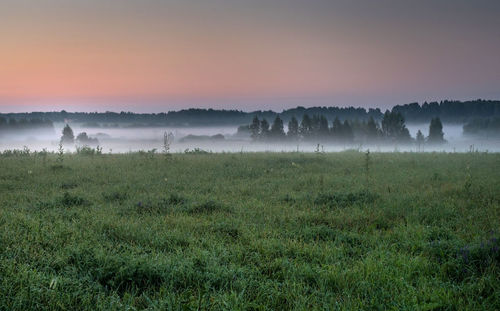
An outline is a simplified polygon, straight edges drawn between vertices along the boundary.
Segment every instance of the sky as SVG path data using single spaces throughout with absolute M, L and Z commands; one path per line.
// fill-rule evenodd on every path
M 40 110 L 98 111 L 119 110 L 142 112 L 156 112 L 195 107 L 205 107 L 246 110 L 265 109 L 279 110 L 299 106 L 354 106 L 387 108 L 397 104 L 449 99 L 500 99 L 500 1 L 492 0 L 244 0 L 0 0 L 0 112 Z

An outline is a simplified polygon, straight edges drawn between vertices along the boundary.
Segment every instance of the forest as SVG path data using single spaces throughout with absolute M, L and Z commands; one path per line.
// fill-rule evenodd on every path
M 243 126 L 238 128 L 239 133 L 247 132 L 254 141 L 260 141 L 264 140 L 273 141 L 280 141 L 285 140 L 292 141 L 296 141 L 300 140 L 304 141 L 346 143 L 379 143 L 383 142 L 392 143 L 409 144 L 415 141 L 419 144 L 426 142 L 433 144 L 440 144 L 445 142 L 442 123 L 438 117 L 431 119 L 429 126 L 429 134 L 426 139 L 420 130 L 417 133 L 415 138 L 412 138 L 405 124 L 405 119 L 400 112 L 392 112 L 386 111 L 382 119 L 380 124 L 371 117 L 366 121 L 352 120 L 345 120 L 342 122 L 337 116 L 330 126 L 327 118 L 323 115 L 313 115 L 311 118 L 308 114 L 304 114 L 300 123 L 294 116 L 288 123 L 287 132 L 285 133 L 284 123 L 280 116 L 276 116 L 271 125 L 265 118 L 260 120 L 256 115 L 249 126 Z
M 331 107 L 311 107 L 307 108 L 299 106 L 291 109 L 286 109 L 281 112 L 275 112 L 270 110 L 264 111 L 260 110 L 247 112 L 239 110 L 194 109 L 188 109 L 158 113 L 108 112 L 69 112 L 65 111 L 51 112 L 9 113 L 0 114 L 0 117 L 12 119 L 30 119 L 49 120 L 53 122 L 64 122 L 68 121 L 81 123 L 85 123 L 89 127 L 114 127 L 177 126 L 237 126 L 251 123 L 254 116 L 271 120 L 279 115 L 283 122 L 289 122 L 293 117 L 301 119 L 305 114 L 312 115 L 322 115 L 331 122 L 337 117 L 340 121 L 351 120 L 368 121 L 371 117 L 376 121 L 381 121 L 385 115 L 379 108 Z M 415 103 L 394 106 L 389 112 L 399 112 L 408 123 L 415 123 L 430 122 L 432 118 L 439 117 L 442 122 L 463 123 L 476 119 L 500 117 L 500 101 L 478 99 L 471 101 L 450 101 Z
M 46 130 L 54 132 L 53 122 L 47 119 L 39 118 L 14 118 L 12 117 L 8 118 L 0 116 L 0 133 L 4 132 L 5 133 L 18 132 L 26 130 L 39 129 Z
M 465 135 L 487 135 L 500 136 L 500 117 L 496 117 L 494 118 L 490 118 L 476 119 L 472 120 L 464 125 L 463 130 Z

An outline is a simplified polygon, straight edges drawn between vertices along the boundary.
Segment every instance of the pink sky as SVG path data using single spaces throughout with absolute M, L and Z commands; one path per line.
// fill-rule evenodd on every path
M 329 105 L 384 106 L 415 101 L 449 99 L 500 98 L 500 29 L 498 1 L 411 1 L 352 1 L 314 0 L 310 1 L 288 0 L 251 1 L 235 0 L 180 1 L 84 0 L 65 1 L 57 0 L 36 1 L 5 0 L 0 3 L 0 111 L 36 110 L 57 110 L 67 107 L 77 110 L 104 110 L 161 111 L 199 106 L 248 110 L 257 109 L 279 109 L 298 105 Z

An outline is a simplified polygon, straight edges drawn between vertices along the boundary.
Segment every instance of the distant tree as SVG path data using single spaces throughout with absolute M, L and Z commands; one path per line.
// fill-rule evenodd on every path
M 342 140 L 345 142 L 352 142 L 354 138 L 353 130 L 350 124 L 347 120 L 345 120 L 342 126 Z
M 249 127 L 250 131 L 250 135 L 252 139 L 256 140 L 259 136 L 260 132 L 260 122 L 257 116 L 254 116 L 252 122 Z
M 353 134 L 355 138 L 361 139 L 365 139 L 366 137 L 366 132 L 365 134 L 366 128 L 366 122 L 363 120 L 361 121 L 357 119 L 353 120 L 350 120 L 349 123 L 352 129 Z
M 18 123 L 16 119 L 12 118 L 11 117 L 8 121 L 8 125 L 10 129 L 16 129 L 18 127 Z
M 372 118 L 371 116 L 366 124 L 366 138 L 370 141 L 376 140 L 379 136 L 380 130 L 378 125 L 375 121 L 373 117 Z
M 440 144 L 445 143 L 442 123 L 439 117 L 435 117 L 437 118 L 432 118 L 430 123 L 429 130 L 428 142 L 431 144 Z
M 86 132 L 81 132 L 83 133 L 78 134 L 76 138 L 76 143 L 83 146 L 88 145 L 98 145 L 99 143 L 98 139 L 89 137 Z
M 0 130 L 5 129 L 3 128 L 7 128 L 8 122 L 7 124 L 7 119 L 3 117 L 0 117 Z
M 486 135 L 494 137 L 500 136 L 500 117 L 495 118 L 485 118 L 475 119 L 468 122 L 463 126 L 463 133 L 466 135 Z
M 312 116 L 311 121 L 311 127 L 310 136 L 316 137 L 319 136 L 320 120 L 320 116 L 316 114 Z
M 67 124 L 66 124 L 62 132 L 61 142 L 63 145 L 66 144 L 74 144 L 74 135 L 73 131 L 69 125 Z
M 405 105 L 397 105 L 391 110 L 401 112 L 406 119 L 415 122 L 429 122 L 432 118 L 439 117 L 444 121 L 462 122 L 465 120 L 470 121 L 477 118 L 500 116 L 500 101 L 479 100 L 467 101 L 463 102 L 457 101 L 449 101 L 433 102 L 429 103 L 425 102 L 420 106 L 418 103 L 413 103 Z
M 271 111 L 260 111 L 246 112 L 235 110 L 193 109 L 186 109 L 178 111 L 171 111 L 165 113 L 140 114 L 128 112 L 117 112 L 89 113 L 60 111 L 56 112 L 40 112 L 0 114 L 1 116 L 19 120 L 23 118 L 29 120 L 35 118 L 49 120 L 53 122 L 63 122 L 68 119 L 73 122 L 84 123 L 90 122 L 97 125 L 107 124 L 112 125 L 124 123 L 129 125 L 134 124 L 144 126 L 148 125 L 155 126 L 182 126 L 231 125 L 250 124 L 256 114 L 260 119 L 265 118 L 272 121 L 278 113 Z M 400 112 L 407 122 L 430 122 L 431 118 L 439 117 L 442 122 L 470 122 L 476 119 L 500 117 L 500 100 L 478 100 L 468 101 L 444 101 L 419 104 L 415 103 L 394 106 L 391 112 Z M 379 122 L 383 117 L 383 113 L 378 109 L 369 109 L 350 107 L 298 107 L 282 111 L 280 117 L 286 123 L 294 116 L 300 121 L 304 114 L 313 115 L 324 115 L 328 120 L 332 120 L 337 116 L 342 120 L 354 120 L 367 121 L 370 116 Z
M 288 131 L 287 136 L 292 139 L 294 140 L 298 139 L 299 131 L 299 125 L 297 119 L 293 116 L 289 122 L 288 125 Z
M 171 132 L 166 132 L 165 130 L 163 137 L 163 154 L 166 156 L 170 156 L 170 152 L 171 146 L 174 140 L 174 134 Z
M 425 140 L 424 136 L 420 130 L 419 129 L 416 135 L 416 141 L 418 148 L 419 152 L 424 143 L 425 141 Z
M 312 132 L 312 121 L 310 117 L 306 114 L 304 114 L 299 128 L 299 133 L 303 138 L 307 138 L 311 136 Z
M 382 122 L 382 132 L 385 138 L 396 142 L 407 143 L 411 142 L 411 137 L 409 132 L 405 124 L 405 120 L 401 113 L 397 112 L 391 112 L 387 110 L 384 115 Z
M 250 125 L 241 125 L 239 126 L 238 126 L 236 135 L 240 136 L 244 136 L 249 137 L 251 136 L 250 127 Z
M 276 139 L 284 138 L 285 136 L 284 127 L 283 122 L 279 116 L 276 116 L 276 117 L 271 127 L 271 129 L 269 135 L 271 138 Z
M 325 138 L 329 136 L 329 130 L 330 132 L 328 121 L 326 117 L 322 115 L 319 118 L 318 132 L 318 136 L 321 138 Z
M 331 135 L 334 140 L 338 141 L 342 140 L 343 134 L 343 127 L 341 122 L 339 118 L 337 117 L 336 117 L 333 122 L 331 130 Z
M 259 137 L 264 139 L 268 137 L 269 137 L 270 128 L 269 130 L 270 125 L 266 119 L 263 119 L 260 123 L 260 130 Z

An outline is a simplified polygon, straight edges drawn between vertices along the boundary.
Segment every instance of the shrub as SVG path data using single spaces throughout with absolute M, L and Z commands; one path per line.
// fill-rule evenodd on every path
M 83 198 L 75 195 L 71 195 L 69 192 L 65 192 L 59 203 L 65 207 L 69 207 L 86 205 L 89 203 Z

